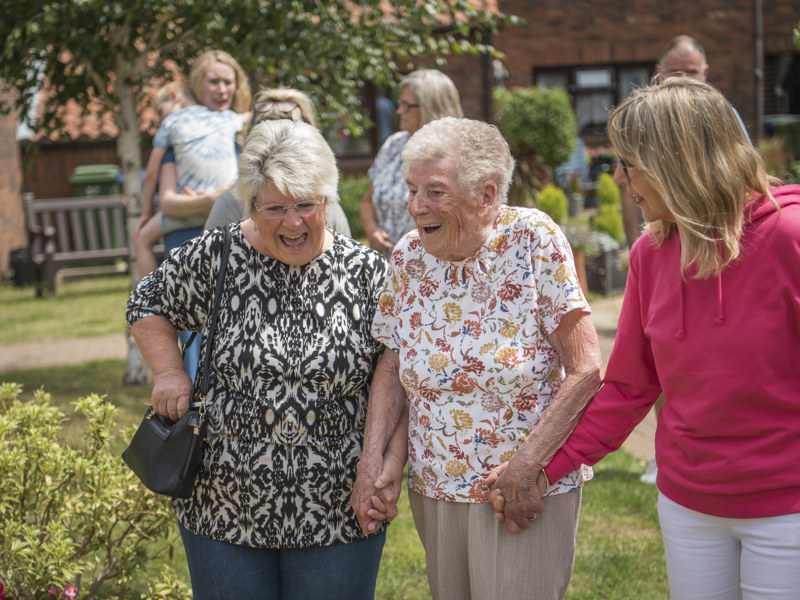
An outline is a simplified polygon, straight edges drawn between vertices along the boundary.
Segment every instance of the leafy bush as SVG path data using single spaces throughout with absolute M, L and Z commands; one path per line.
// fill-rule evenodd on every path
M 624 230 L 621 212 L 621 193 L 619 187 L 614 183 L 612 175 L 602 172 L 599 177 L 596 192 L 599 202 L 598 213 L 593 222 L 593 230 L 606 233 L 622 245 L 624 241 Z
M 539 155 L 545 163 L 554 168 L 567 160 L 573 152 L 577 137 L 577 126 L 570 98 L 566 91 L 560 88 L 549 88 L 537 86 L 510 90 L 499 88 L 494 91 L 494 99 L 498 114 L 497 118 L 498 126 L 508 141 L 514 155 L 520 157 Z
M 534 198 L 537 190 L 554 181 L 554 169 L 569 158 L 575 147 L 577 136 L 576 122 L 570 99 L 566 92 L 559 88 L 531 87 L 511 90 L 499 88 L 493 92 L 496 111 L 495 121 L 509 143 L 512 153 L 517 161 L 512 187 L 510 191 L 509 203 L 513 205 L 530 206 L 535 204 Z
M 137 597 L 160 598 L 185 598 L 191 593 L 168 569 L 156 577 L 151 568 L 152 562 L 171 550 L 170 538 L 174 516 L 167 498 L 147 492 L 118 456 L 108 450 L 116 430 L 114 420 L 117 409 L 101 397 L 93 394 L 71 403 L 86 420 L 84 443 L 72 448 L 62 441 L 65 415 L 50 404 L 50 396 L 41 390 L 35 392 L 32 400 L 24 402 L 19 399 L 21 387 L 13 383 L 2 383 L 0 387 L 0 519 L 0 583 L 7 599 L 47 598 L 54 594 L 85 599 L 103 598 L 107 600 Z
M 557 223 L 563 223 L 567 215 L 568 209 L 568 201 L 565 192 L 560 188 L 552 184 L 547 184 L 539 193 L 536 199 L 536 207 L 540 210 L 546 213 Z
M 351 230 L 352 238 L 359 240 L 366 238 L 366 233 L 362 224 L 360 214 L 360 203 L 370 183 L 369 179 L 366 175 L 341 178 L 339 190 L 341 205 L 347 217 Z

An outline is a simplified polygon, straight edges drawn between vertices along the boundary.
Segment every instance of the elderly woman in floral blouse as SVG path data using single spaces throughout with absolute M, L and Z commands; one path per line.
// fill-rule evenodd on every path
M 373 335 L 387 346 L 377 368 L 370 396 L 363 454 L 351 502 L 365 531 L 372 531 L 395 515 L 403 459 L 386 448 L 396 427 L 408 427 L 409 495 L 416 526 L 425 548 L 429 583 L 435 599 L 535 597 L 539 600 L 562 597 L 571 578 L 582 485 L 592 472 L 582 468 L 551 484 L 542 470 L 546 462 L 535 462 L 532 457 L 550 457 L 565 440 L 600 383 L 601 356 L 588 305 L 578 283 L 569 244 L 554 222 L 541 211 L 505 205 L 514 165 L 507 143 L 494 126 L 468 119 L 444 118 L 426 125 L 409 140 L 402 155 L 410 196 L 408 209 L 418 227 L 400 240 L 392 255 L 392 265 L 373 325 Z M 494 484 L 505 499 L 507 520 L 499 523 L 490 503 L 487 476 L 507 460 L 509 465 Z

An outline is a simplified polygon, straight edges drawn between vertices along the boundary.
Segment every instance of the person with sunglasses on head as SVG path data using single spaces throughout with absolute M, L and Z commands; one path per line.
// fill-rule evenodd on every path
M 611 112 L 608 124 L 609 137 L 620 159 L 614 177 L 617 184 L 627 187 L 648 224 L 642 237 L 634 244 L 617 334 L 602 387 L 586 409 L 573 433 L 544 469 L 551 481 L 583 464 L 594 464 L 619 447 L 663 393 L 664 403 L 657 420 L 656 438 L 658 505 L 671 597 L 676 600 L 700 598 L 789 600 L 797 598 L 800 583 L 800 315 L 800 185 L 783 185 L 768 176 L 762 159 L 743 132 L 726 98 L 711 85 L 688 78 L 668 78 L 659 84 L 637 90 Z M 508 514 L 509 505 L 494 507 Z
M 250 118 L 251 127 L 263 121 L 286 119 L 297 122 L 301 121 L 317 127 L 316 114 L 312 101 L 304 92 L 290 88 L 272 88 L 258 92 L 253 103 Z M 218 197 L 203 226 L 206 230 L 240 221 L 244 216 L 244 206 L 237 196 L 235 186 Z M 346 215 L 338 202 L 328 207 L 328 225 L 334 231 L 342 235 L 351 236 L 351 230 Z
M 174 501 L 196 600 L 255 598 L 373 600 L 386 527 L 364 534 L 348 501 L 355 480 L 373 371 L 384 347 L 370 333 L 388 264 L 379 253 L 326 227 L 327 213 L 338 201 L 338 170 L 332 148 L 315 126 L 289 119 L 260 121 L 249 133 L 239 160 L 238 196 L 244 201 L 246 219 L 204 232 L 169 255 L 159 267 L 141 281 L 129 300 L 127 316 L 131 331 L 154 375 L 153 408 L 174 421 L 186 411 L 193 392 L 192 382 L 183 370 L 175 330 L 204 331 L 208 322 L 226 229 L 230 237 L 216 337 L 205 340 L 203 352 L 210 355 L 207 431 L 202 461 L 191 498 Z
M 406 233 L 417 227 L 408 212 L 409 192 L 403 175 L 401 153 L 407 141 L 425 124 L 443 117 L 462 117 L 463 113 L 457 88 L 451 79 L 440 71 L 433 69 L 419 69 L 404 77 L 399 84 L 399 99 L 397 113 L 400 118 L 400 130 L 388 137 L 379 150 L 368 172 L 370 183 L 360 205 L 360 215 L 370 246 L 388 256 L 396 242 Z

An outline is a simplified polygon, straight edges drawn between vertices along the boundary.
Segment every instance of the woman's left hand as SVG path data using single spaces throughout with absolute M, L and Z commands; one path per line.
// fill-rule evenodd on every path
M 522 452 L 517 452 L 510 461 L 494 469 L 484 482 L 491 488 L 489 498 L 498 520 L 504 521 L 507 531 L 513 533 L 528 528 L 543 508 L 542 497 L 547 487 L 546 478 L 542 472 L 542 468 Z

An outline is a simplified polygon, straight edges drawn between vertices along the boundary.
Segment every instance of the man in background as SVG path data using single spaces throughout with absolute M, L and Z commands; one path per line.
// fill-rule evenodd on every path
M 705 82 L 708 76 L 709 67 L 703 46 L 695 39 L 687 35 L 678 35 L 668 42 L 664 48 L 659 62 L 655 67 L 656 77 L 660 79 L 671 77 L 688 77 Z M 642 217 L 639 209 L 634 202 L 628 190 L 625 187 L 622 191 L 622 215 L 625 234 L 629 247 L 641 235 L 642 227 Z M 734 109 L 736 115 L 743 130 L 747 133 L 745 126 L 738 112 Z

